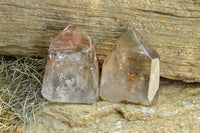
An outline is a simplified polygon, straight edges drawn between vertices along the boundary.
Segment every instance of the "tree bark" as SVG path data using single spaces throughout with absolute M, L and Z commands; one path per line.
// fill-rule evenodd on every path
M 7 55 L 36 56 L 47 57 L 47 50 L 52 39 L 62 30 L 68 25 L 77 25 L 86 31 L 97 44 L 98 56 L 101 65 L 106 56 L 111 53 L 113 43 L 130 27 L 135 27 L 149 44 L 157 50 L 161 57 L 161 76 L 171 79 L 180 80 L 187 82 L 200 82 L 200 1 L 196 0 L 167 0 L 163 1 L 159 0 L 97 0 L 57 0 L 59 1 L 51 0 L 0 0 L 0 54 Z

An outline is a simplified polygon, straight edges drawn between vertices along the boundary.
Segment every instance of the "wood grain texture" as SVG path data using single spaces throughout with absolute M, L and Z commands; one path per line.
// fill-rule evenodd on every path
M 101 65 L 107 55 L 111 53 L 114 42 L 130 27 L 135 27 L 149 44 L 157 50 L 161 57 L 161 76 L 172 79 L 181 80 L 188 82 L 200 82 L 200 0 L 139 0 L 94 0 L 96 1 L 88 0 L 36 0 L 0 0 L 0 54 L 9 55 L 36 56 L 47 57 L 47 50 L 52 39 L 69 24 L 77 25 L 86 30 L 91 37 L 96 42 L 97 46 L 99 61 Z

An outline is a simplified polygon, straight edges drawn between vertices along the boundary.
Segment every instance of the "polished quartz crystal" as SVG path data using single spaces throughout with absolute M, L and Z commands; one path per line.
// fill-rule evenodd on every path
M 50 44 L 49 53 L 45 70 L 45 73 L 43 81 L 42 92 L 43 97 L 52 102 L 57 102 L 78 103 L 94 103 L 98 100 L 99 86 L 99 72 L 96 51 L 96 46 L 92 39 L 88 35 L 85 31 L 75 26 L 69 26 L 63 30 Z
M 101 82 L 100 95 L 103 100 L 107 100 L 113 102 L 128 102 L 141 104 L 146 105 L 151 105 L 157 102 L 159 83 L 160 76 L 159 69 L 159 56 L 157 52 L 147 44 L 138 32 L 133 28 L 131 28 L 117 41 L 113 48 L 112 52 L 105 60 L 103 64 Z

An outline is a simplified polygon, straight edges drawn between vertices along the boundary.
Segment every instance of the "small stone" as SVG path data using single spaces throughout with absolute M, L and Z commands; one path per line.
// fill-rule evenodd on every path
M 94 103 L 98 100 L 99 86 L 99 72 L 96 51 L 96 46 L 92 39 L 88 35 L 85 31 L 75 26 L 69 26 L 63 30 L 50 44 L 49 53 L 45 70 L 45 73 L 43 81 L 42 93 L 43 97 L 52 102 L 57 102 L 78 103 L 87 103 L 89 104 Z
M 103 64 L 101 82 L 100 95 L 103 100 L 107 100 L 113 102 L 128 102 L 141 104 L 146 105 L 151 105 L 157 102 L 159 83 L 160 76 L 159 59 L 160 58 L 156 50 L 152 48 L 146 43 L 138 32 L 133 28 L 127 31 L 115 44 L 112 52 L 105 60 Z

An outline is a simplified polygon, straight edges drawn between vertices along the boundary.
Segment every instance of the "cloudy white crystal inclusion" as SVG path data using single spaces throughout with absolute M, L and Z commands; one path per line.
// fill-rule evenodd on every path
M 55 60 L 58 61 L 65 61 L 63 60 L 68 59 L 72 61 L 74 60 L 75 61 L 79 61 L 81 58 L 81 52 L 76 53 L 67 54 L 63 53 L 57 53 L 55 57 Z

